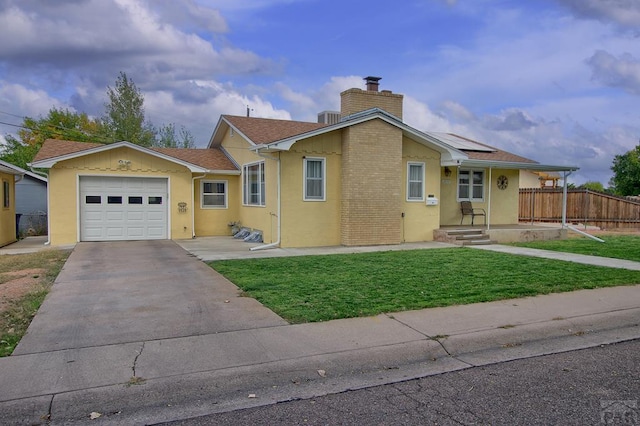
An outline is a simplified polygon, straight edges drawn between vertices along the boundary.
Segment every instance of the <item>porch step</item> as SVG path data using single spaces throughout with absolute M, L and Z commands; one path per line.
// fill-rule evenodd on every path
M 463 246 L 478 245 L 486 245 L 494 243 L 484 231 L 483 229 L 476 229 L 471 228 L 467 229 L 436 230 L 434 230 L 434 240 Z

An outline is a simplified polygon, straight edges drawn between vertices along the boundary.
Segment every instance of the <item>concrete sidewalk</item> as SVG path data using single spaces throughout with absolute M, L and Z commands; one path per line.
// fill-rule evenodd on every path
M 640 338 L 640 285 L 539 296 L 528 298 L 398 313 L 320 323 L 281 326 L 203 335 L 12 356 L 0 360 L 0 423 L 38 423 L 49 416 L 54 424 L 87 420 L 91 412 L 102 413 L 102 422 L 145 424 L 260 405 L 410 379 L 474 366 Z

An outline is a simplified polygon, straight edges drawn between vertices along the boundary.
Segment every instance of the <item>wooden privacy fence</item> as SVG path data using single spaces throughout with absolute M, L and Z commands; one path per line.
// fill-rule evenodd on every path
M 567 194 L 567 204 L 566 217 L 568 223 L 578 223 L 595 226 L 605 229 L 618 228 L 640 228 L 640 202 L 589 190 L 568 189 Z M 555 189 L 525 188 L 520 190 L 519 203 L 519 220 L 535 222 L 562 222 L 562 209 L 563 189 Z

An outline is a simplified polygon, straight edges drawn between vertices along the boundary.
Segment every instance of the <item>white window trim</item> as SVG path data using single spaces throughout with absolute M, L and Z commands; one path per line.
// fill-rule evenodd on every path
M 485 169 L 459 169 L 462 171 L 469 172 L 469 198 L 460 198 L 460 173 L 458 172 L 456 184 L 457 198 L 458 202 L 462 201 L 481 202 L 485 202 L 485 194 L 487 174 Z M 473 172 L 483 172 L 482 185 L 482 198 L 473 198 Z
M 258 162 L 247 163 L 242 166 L 242 205 L 249 207 L 265 207 L 266 205 L 266 177 L 264 181 L 260 180 L 262 175 L 266 176 L 265 161 L 256 161 Z M 259 182 L 258 186 L 260 191 L 259 194 L 259 203 L 255 204 L 249 203 L 250 194 L 247 193 L 248 187 L 247 183 L 248 175 L 248 168 L 257 165 L 262 166 L 262 173 L 258 174 L 259 178 Z M 261 190 L 265 187 L 264 191 Z
M 426 169 L 425 162 L 407 162 L 407 168 L 406 166 L 407 171 L 406 190 L 406 201 L 411 202 L 425 202 L 425 183 Z M 421 166 L 422 170 L 421 183 L 421 197 L 410 197 L 410 170 L 412 165 L 415 166 Z
M 306 201 L 319 202 L 326 201 L 326 158 L 322 157 L 305 157 L 303 164 L 303 200 Z M 322 198 L 309 198 L 307 195 L 307 161 L 321 161 L 322 165 Z
M 228 209 L 228 180 L 201 180 L 200 189 L 200 209 Z M 211 206 L 205 205 L 204 200 L 204 183 L 210 183 L 217 184 L 221 183 L 224 184 L 224 206 Z M 218 194 L 212 194 L 206 193 L 209 195 L 220 195 Z

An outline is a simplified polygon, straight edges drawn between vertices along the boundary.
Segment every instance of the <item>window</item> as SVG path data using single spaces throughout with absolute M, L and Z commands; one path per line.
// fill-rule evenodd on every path
M 325 201 L 325 158 L 304 158 L 304 200 L 309 201 Z
M 420 162 L 407 162 L 407 201 L 424 201 L 425 164 Z
M 3 181 L 3 207 L 5 208 L 9 208 L 10 206 L 10 186 L 8 181 Z
M 201 181 L 201 208 L 227 208 L 227 181 Z
M 484 171 L 480 170 L 460 170 L 458 174 L 458 200 L 479 201 L 484 201 Z
M 128 204 L 139 204 L 139 205 L 143 204 L 143 197 L 141 196 L 129 196 L 128 199 Z
M 122 196 L 108 196 L 107 199 L 107 203 L 110 204 L 122 204 Z
M 264 162 L 260 162 L 243 166 L 243 204 L 248 205 L 261 206 L 265 206 L 265 183 Z
M 87 195 L 85 199 L 85 203 L 88 204 L 101 204 L 101 196 L 97 196 Z
M 162 196 L 149 196 L 148 199 L 148 204 L 151 205 L 162 205 Z

